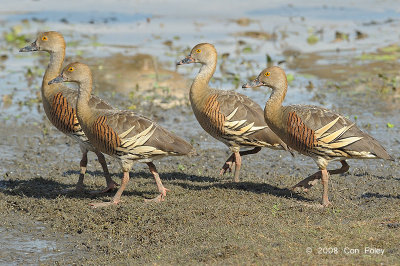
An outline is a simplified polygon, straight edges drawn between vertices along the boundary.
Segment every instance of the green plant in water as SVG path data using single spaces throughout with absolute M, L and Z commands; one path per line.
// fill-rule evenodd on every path
M 4 32 L 3 34 L 5 41 L 9 44 L 19 47 L 26 45 L 26 42 L 27 44 L 29 38 L 27 38 L 27 36 L 23 34 L 21 34 L 23 27 L 22 25 L 14 25 L 8 32 Z
M 316 44 L 319 40 L 318 36 L 314 34 L 314 29 L 310 28 L 312 29 L 308 29 L 308 32 L 307 43 L 311 45 Z
M 294 79 L 294 75 L 290 73 L 288 74 L 287 75 L 287 80 L 290 85 L 292 83 Z
M 249 46 L 244 48 L 243 48 L 242 52 L 245 53 L 252 53 L 253 51 L 253 49 Z
M 398 56 L 394 54 L 369 54 L 365 53 L 358 57 L 358 59 L 368 61 L 390 61 L 397 60 Z
M 234 88 L 238 88 L 239 87 L 241 83 L 240 76 L 237 74 L 235 74 L 232 79 L 232 83 L 234 87 Z

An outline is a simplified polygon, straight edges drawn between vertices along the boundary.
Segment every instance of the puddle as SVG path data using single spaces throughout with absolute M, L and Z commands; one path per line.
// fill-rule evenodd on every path
M 13 265 L 35 265 L 40 264 L 41 261 L 50 259 L 53 257 L 60 255 L 60 251 L 55 250 L 56 243 L 55 242 L 38 239 L 34 237 L 21 232 L 0 227 L 0 244 L 2 247 L 0 254 L 0 264 Z

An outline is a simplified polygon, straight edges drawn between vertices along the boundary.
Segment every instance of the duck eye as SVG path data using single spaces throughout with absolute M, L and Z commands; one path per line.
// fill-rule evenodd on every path
M 42 39 L 43 41 L 47 41 L 48 39 L 48 37 L 47 36 L 43 36 Z
M 264 75 L 268 77 L 268 75 L 269 77 L 271 73 L 270 72 L 266 72 Z
M 200 53 L 201 51 L 201 49 L 197 49 L 196 52 L 196 53 Z
M 74 68 L 73 67 L 69 67 L 68 70 L 69 72 L 73 72 L 74 70 Z

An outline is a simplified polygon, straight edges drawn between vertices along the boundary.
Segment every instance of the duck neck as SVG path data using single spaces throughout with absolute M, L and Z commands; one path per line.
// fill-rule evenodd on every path
M 278 128 L 280 127 L 280 123 L 282 120 L 282 102 L 283 102 L 286 95 L 287 89 L 287 82 L 283 83 L 278 86 L 272 88 L 273 92 L 272 92 L 270 97 L 267 102 L 266 102 L 264 111 L 264 115 L 269 126 L 274 128 Z
M 54 52 L 50 52 L 50 61 L 46 70 L 44 76 L 41 89 L 42 93 L 42 97 L 43 95 L 47 100 L 59 86 L 59 85 L 56 84 L 52 85 L 48 85 L 48 82 L 55 78 L 59 75 L 65 55 L 65 49 L 60 50 L 62 51 Z
M 215 72 L 216 68 L 217 60 L 216 58 L 207 63 L 203 64 L 199 71 L 199 72 L 193 82 L 190 91 L 190 99 L 193 105 L 194 104 L 201 104 L 199 103 L 206 99 L 206 97 L 210 91 L 210 89 L 208 84 L 210 80 Z
M 92 85 L 92 79 L 89 75 L 86 79 L 82 80 L 78 83 L 79 87 L 78 93 L 77 104 L 76 108 L 78 119 L 81 125 L 88 124 L 90 123 L 90 119 L 92 116 L 92 110 L 90 106 L 89 105 L 89 101 L 91 97 Z M 84 120 L 84 123 L 80 122 Z

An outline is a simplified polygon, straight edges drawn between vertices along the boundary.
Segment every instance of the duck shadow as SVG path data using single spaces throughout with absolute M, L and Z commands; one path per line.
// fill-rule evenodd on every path
M 205 190 L 214 188 L 236 190 L 251 192 L 257 194 L 267 194 L 282 198 L 291 198 L 305 202 L 313 202 L 314 200 L 309 199 L 287 188 L 280 188 L 276 186 L 265 183 L 261 183 L 246 181 L 235 183 L 237 182 L 227 181 L 216 178 L 190 174 L 186 174 L 181 172 L 165 172 L 160 174 L 161 181 L 168 181 L 169 184 L 176 185 L 188 190 Z M 7 195 L 17 195 L 39 199 L 45 198 L 48 199 L 54 199 L 62 195 L 71 198 L 85 199 L 88 198 L 95 198 L 114 195 L 116 190 L 105 193 L 97 194 L 93 194 L 88 190 L 80 192 L 73 190 L 76 184 L 67 184 L 48 179 L 41 177 L 37 177 L 27 180 L 0 180 L 0 192 Z M 152 174 L 146 171 L 140 171 L 136 172 L 130 172 L 131 183 L 136 179 L 147 179 L 146 184 L 150 182 L 154 183 L 154 188 L 147 189 L 144 191 L 138 191 L 131 185 L 131 189 L 125 190 L 122 195 L 129 196 L 136 196 L 144 198 L 158 194 Z M 391 198 L 400 199 L 400 196 L 387 195 L 383 195 L 375 193 L 366 193 L 361 196 L 363 198 L 373 197 L 380 198 Z M 103 172 L 99 171 L 88 171 L 87 173 L 99 178 L 103 178 Z M 112 174 L 112 178 L 119 183 L 123 174 Z M 79 174 L 79 171 L 71 171 L 64 172 L 62 176 L 74 175 Z M 64 194 L 65 190 L 71 191 Z
M 369 176 L 376 179 L 385 180 L 395 180 L 400 181 L 400 178 L 392 176 L 384 176 L 368 173 L 370 172 L 360 172 L 351 174 L 357 177 L 364 177 Z
M 210 177 L 200 176 L 196 175 L 186 174 L 182 172 L 163 172 L 159 173 L 161 180 L 187 180 L 197 182 L 217 182 L 221 179 Z M 139 178 L 151 178 L 153 181 L 153 175 L 145 170 L 140 170 L 142 171 L 129 172 L 130 179 Z M 104 172 L 95 170 L 97 171 L 86 171 L 86 174 L 89 174 L 97 178 L 101 178 L 104 177 Z M 79 175 L 81 172 L 74 170 L 69 170 L 65 172 L 61 175 L 66 177 L 73 175 Z M 122 178 L 122 173 L 110 174 L 113 179 L 118 179 Z
M 36 177 L 28 180 L 11 179 L 7 180 L 0 180 L 0 192 L 6 195 L 19 195 L 21 196 L 39 199 L 54 199 L 63 196 L 70 198 L 84 199 L 87 198 L 94 198 L 112 195 L 116 193 L 117 189 L 103 193 L 96 193 L 96 191 L 91 191 L 85 185 L 85 190 L 81 191 L 75 191 L 75 184 L 66 184 L 54 180 L 41 177 Z M 142 197 L 154 191 L 149 191 L 141 192 L 134 190 L 129 191 L 124 191 L 123 195 L 133 195 Z M 88 174 L 95 175 L 100 178 L 103 178 L 103 172 L 99 171 L 95 171 L 93 172 L 87 171 Z M 79 175 L 79 171 L 67 171 L 61 176 L 66 176 L 75 174 Z M 122 176 L 112 175 L 111 176 L 118 184 Z M 133 179 L 141 174 L 143 178 L 143 173 L 130 173 L 130 175 Z M 104 186 L 99 187 L 99 191 L 105 188 L 105 180 L 104 182 Z
M 160 178 L 163 180 L 176 181 L 176 180 L 189 181 L 203 183 L 212 183 L 221 181 L 221 179 L 212 177 L 209 177 L 192 174 L 186 174 L 182 172 L 167 172 L 169 173 L 164 173 L 160 174 Z M 143 176 L 148 175 L 150 175 L 147 173 L 142 173 Z
M 89 174 L 90 175 L 97 177 L 104 177 L 104 173 L 103 171 L 95 170 L 96 171 L 87 170 L 85 175 Z M 67 170 L 61 175 L 64 177 L 68 177 L 74 175 L 80 176 L 80 171 L 76 170 Z M 110 173 L 112 177 L 115 175 L 113 174 Z
M 1 193 L 8 195 L 19 195 L 21 196 L 39 199 L 45 198 L 48 199 L 54 199 L 61 195 L 73 196 L 77 198 L 85 198 L 85 194 L 81 192 L 67 193 L 61 193 L 61 191 L 71 190 L 73 186 L 54 181 L 55 180 L 46 179 L 41 177 L 38 177 L 27 180 L 1 180 L 0 183 Z
M 198 185 L 190 183 L 175 182 L 180 179 L 178 175 L 173 178 L 171 184 L 176 185 L 188 190 L 205 190 L 214 188 L 225 189 L 238 190 L 250 192 L 257 194 L 267 194 L 283 198 L 293 198 L 302 201 L 309 202 L 313 202 L 313 200 L 306 198 L 299 194 L 287 188 L 281 188 L 265 183 L 259 183 L 247 181 L 240 182 L 224 181 L 220 179 L 211 183 L 207 185 Z M 204 179 L 200 176 L 195 176 L 191 175 L 189 180 L 194 181 Z
M 400 195 L 381 194 L 379 193 L 365 193 L 361 195 L 360 198 L 376 198 L 380 199 L 384 198 L 391 199 L 400 199 Z
M 48 179 L 41 177 L 36 177 L 28 180 L 13 179 L 5 180 L 0 180 L 0 192 L 7 195 L 17 195 L 39 199 L 54 199 L 60 196 L 64 196 L 70 198 L 76 198 L 80 199 L 91 198 L 95 198 L 114 195 L 118 189 L 104 193 L 95 193 L 87 188 L 83 191 L 75 191 L 75 184 L 67 184 L 50 179 Z M 123 195 L 132 196 L 136 196 L 144 198 L 158 194 L 155 182 L 152 174 L 147 171 L 138 171 L 136 172 L 130 172 L 131 183 L 134 183 L 135 179 L 149 179 L 145 182 L 154 182 L 154 189 L 147 189 L 144 191 L 138 191 L 134 188 L 128 189 L 123 192 Z M 216 182 L 217 179 L 208 177 L 194 176 L 190 176 L 181 172 L 172 172 L 168 173 L 160 173 L 160 178 L 163 180 L 188 180 L 198 182 Z M 86 171 L 86 174 L 104 180 L 104 175 L 102 171 Z M 62 176 L 68 178 L 73 175 L 75 176 L 79 176 L 80 172 L 75 170 L 68 170 L 63 173 Z M 111 174 L 111 178 L 119 184 L 122 177 L 122 173 L 117 173 L 115 174 Z M 104 186 L 99 187 L 99 189 L 105 189 L 105 180 L 104 182 Z

